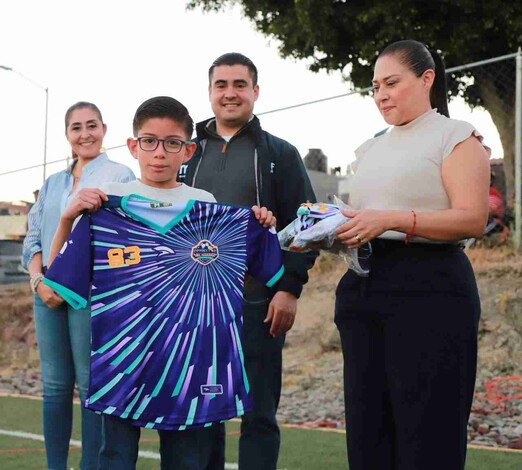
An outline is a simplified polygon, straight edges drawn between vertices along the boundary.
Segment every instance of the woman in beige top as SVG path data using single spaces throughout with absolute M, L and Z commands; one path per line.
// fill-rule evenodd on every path
M 465 462 L 468 419 L 472 401 L 476 372 L 477 338 L 480 304 L 472 268 L 458 242 L 464 238 L 482 236 L 488 211 L 489 161 L 480 135 L 470 123 L 449 119 L 444 65 L 439 55 L 417 41 L 407 40 L 393 43 L 381 52 L 374 67 L 374 99 L 384 119 L 392 126 L 389 132 L 369 140 L 356 150 L 357 166 L 350 193 L 350 205 L 355 209 L 345 214 L 352 219 L 339 228 L 338 238 L 350 247 L 357 247 L 370 241 L 373 249 L 369 278 L 359 278 L 351 269 L 344 276 L 337 287 L 335 321 L 342 339 L 347 436 L 350 470 L 431 470 L 462 470 Z

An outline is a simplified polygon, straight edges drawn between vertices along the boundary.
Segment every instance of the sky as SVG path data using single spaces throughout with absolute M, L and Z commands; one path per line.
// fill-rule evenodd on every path
M 249 20 L 242 17 L 239 6 L 217 13 L 204 13 L 200 10 L 186 11 L 185 0 L 149 0 L 145 2 L 134 0 L 93 0 L 86 2 L 55 0 L 18 0 L 14 2 L 2 2 L 0 8 L 0 65 L 11 67 L 16 73 L 0 69 L 0 201 L 33 200 L 33 191 L 43 185 L 43 167 L 11 173 L 15 170 L 43 164 L 44 159 L 45 99 L 48 87 L 48 99 L 46 161 L 65 160 L 71 153 L 65 137 L 64 116 L 68 107 L 78 101 L 91 101 L 100 108 L 108 128 L 104 143 L 111 159 L 128 165 L 138 174 L 138 166 L 124 146 L 127 138 L 132 136 L 132 118 L 137 107 L 146 99 L 160 95 L 171 95 L 185 104 L 196 122 L 212 116 L 208 96 L 208 68 L 214 59 L 226 52 L 241 52 L 253 60 L 259 71 L 260 95 L 255 107 L 264 129 L 294 144 L 303 157 L 313 148 L 320 148 L 328 158 L 329 168 L 340 166 L 343 174 L 354 159 L 354 150 L 365 140 L 386 126 L 371 98 L 352 95 L 292 109 L 261 115 L 269 111 L 349 93 L 352 89 L 339 73 L 312 73 L 307 68 L 308 62 L 280 58 L 276 41 L 256 32 Z M 461 102 L 452 102 L 449 109 L 452 117 L 469 121 L 476 126 L 492 149 L 494 158 L 502 158 L 502 152 L 498 134 L 487 112 L 476 110 L 472 112 Z M 63 161 L 46 166 L 46 176 L 63 169 L 67 163 Z

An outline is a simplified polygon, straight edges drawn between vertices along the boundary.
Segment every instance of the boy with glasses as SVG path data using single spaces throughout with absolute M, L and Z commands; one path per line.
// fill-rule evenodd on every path
M 79 306 L 91 301 L 92 334 L 91 381 L 85 406 L 103 414 L 103 445 L 100 457 L 100 469 L 128 470 L 136 467 L 141 427 L 157 429 L 160 436 L 161 469 L 204 470 L 224 468 L 224 456 L 218 426 L 212 423 L 241 415 L 251 407 L 248 379 L 244 370 L 241 343 L 242 281 L 246 268 L 271 287 L 282 275 L 281 255 L 275 231 L 265 229 L 259 225 L 271 226 L 275 219 L 266 208 L 219 205 L 211 194 L 176 182 L 179 166 L 191 157 L 197 145 L 190 140 L 194 124 L 185 107 L 171 97 L 157 97 L 146 101 L 136 111 L 133 124 L 134 138 L 127 139 L 129 149 L 140 165 L 140 179 L 128 184 L 107 184 L 98 189 L 84 190 L 62 216 L 59 229 L 53 243 L 51 258 L 62 247 L 59 255 L 52 264 L 44 282 L 63 295 L 65 300 Z M 79 219 L 67 243 L 63 244 L 77 216 L 85 210 L 93 215 Z M 93 250 L 92 258 L 84 261 L 84 252 Z M 81 279 L 92 270 L 92 282 Z M 81 233 L 89 234 L 85 242 Z

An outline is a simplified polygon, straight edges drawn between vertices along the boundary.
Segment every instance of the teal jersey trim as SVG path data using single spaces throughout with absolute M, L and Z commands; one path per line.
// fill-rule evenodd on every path
M 77 310 L 85 308 L 88 304 L 88 300 L 82 297 L 76 293 L 69 289 L 51 280 L 44 278 L 43 283 L 57 292 L 73 309 Z
M 266 284 L 267 287 L 273 287 L 275 283 L 279 280 L 284 273 L 285 270 L 283 265 L 281 267 L 279 270 Z

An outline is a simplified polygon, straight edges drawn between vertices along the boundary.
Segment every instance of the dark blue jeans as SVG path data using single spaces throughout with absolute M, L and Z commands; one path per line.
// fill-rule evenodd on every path
M 267 314 L 269 299 L 252 302 L 244 301 L 243 322 L 243 345 L 247 375 L 250 383 L 253 402 L 253 410 L 242 417 L 241 432 L 239 443 L 239 470 L 276 470 L 280 444 L 280 433 L 276 418 L 277 409 L 280 400 L 282 377 L 282 351 L 284 343 L 284 336 L 273 338 L 269 333 L 270 325 L 262 323 Z
M 480 303 L 472 268 L 464 252 L 455 246 L 433 246 L 410 243 L 376 241 L 373 247 L 370 278 L 360 278 L 351 270 L 339 282 L 336 294 L 335 322 L 340 332 L 344 361 L 344 387 L 349 470 L 462 470 L 465 464 L 467 437 L 467 423 L 471 407 L 476 373 L 478 323 L 480 314 Z M 440 437 L 444 435 L 444 446 L 440 448 Z
M 224 468 L 224 454 L 214 454 L 216 444 L 220 431 L 217 425 L 181 431 L 172 431 L 158 430 L 160 441 L 161 470 L 206 470 Z M 103 415 L 103 442 L 100 457 L 100 470 L 132 470 L 136 468 L 136 462 L 138 457 L 141 428 L 132 425 L 119 418 Z
M 74 388 L 77 383 L 82 404 L 85 399 L 89 382 L 90 338 L 90 309 L 74 310 L 63 303 L 58 309 L 50 309 L 41 300 L 39 296 L 35 296 L 34 305 L 35 322 L 43 387 L 43 427 L 48 468 L 54 470 L 64 470 L 68 468 L 67 463 L 73 416 L 72 409 Z M 98 458 L 101 442 L 101 417 L 82 407 L 82 455 L 80 465 L 81 470 L 96 470 L 98 466 Z

